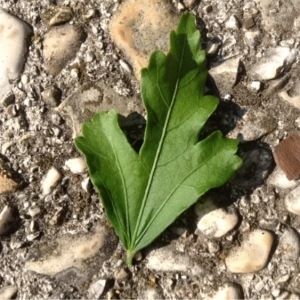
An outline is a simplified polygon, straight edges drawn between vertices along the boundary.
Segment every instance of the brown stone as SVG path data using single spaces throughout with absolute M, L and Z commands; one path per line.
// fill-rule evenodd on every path
M 279 143 L 274 149 L 274 158 L 276 163 L 283 171 L 286 175 L 289 180 L 294 180 L 299 178 L 300 172 L 300 135 L 293 134 Z
M 170 2 L 166 0 L 126 0 L 110 23 L 110 30 L 111 36 L 116 45 L 121 48 L 126 56 L 132 63 L 135 75 L 140 80 L 140 72 L 142 68 L 147 66 L 149 57 L 153 51 L 158 49 L 167 52 L 169 45 L 169 33 L 177 26 L 179 18 L 173 11 Z

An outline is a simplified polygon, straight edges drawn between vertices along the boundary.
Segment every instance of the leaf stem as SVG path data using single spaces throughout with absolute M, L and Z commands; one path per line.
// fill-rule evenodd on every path
M 126 253 L 126 262 L 129 267 L 133 266 L 132 265 L 133 258 L 135 254 L 136 253 L 131 250 L 127 250 Z

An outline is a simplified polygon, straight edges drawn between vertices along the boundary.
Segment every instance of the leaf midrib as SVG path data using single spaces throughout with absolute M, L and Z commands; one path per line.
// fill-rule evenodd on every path
M 184 54 L 187 41 L 187 39 L 185 38 L 180 59 L 180 62 L 174 91 L 167 115 L 164 125 L 162 134 L 155 157 L 151 170 L 144 196 L 141 207 L 138 217 L 132 240 L 131 241 L 130 250 L 134 250 L 136 246 L 136 244 L 137 236 L 140 225 L 141 220 L 143 216 L 144 210 L 146 205 L 146 201 L 148 197 L 153 180 L 154 174 L 156 170 L 161 153 L 165 138 L 167 134 L 167 130 L 170 120 L 178 90 L 179 83 L 183 60 L 183 54 Z

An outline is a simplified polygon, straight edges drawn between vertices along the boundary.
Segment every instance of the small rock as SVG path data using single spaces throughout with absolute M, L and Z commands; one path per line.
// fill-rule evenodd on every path
M 62 208 L 58 208 L 58 209 L 54 214 L 52 218 L 51 218 L 49 222 L 52 226 L 56 225 L 60 225 L 62 222 L 64 218 L 65 214 L 65 210 Z
M 296 134 L 292 134 L 287 138 L 283 140 L 277 145 L 275 146 L 273 151 L 274 157 L 276 163 L 283 171 L 286 175 L 289 180 L 295 180 L 299 178 L 300 172 L 300 136 Z
M 226 259 L 226 265 L 228 270 L 233 273 L 250 273 L 259 271 L 265 267 L 268 262 L 269 257 L 272 246 L 274 240 L 273 236 L 270 232 L 263 230 L 255 230 L 249 234 L 248 238 L 243 241 L 239 247 L 237 247 L 230 252 Z
M 25 264 L 25 269 L 31 271 L 42 274 L 51 276 L 71 268 L 77 268 L 81 271 L 87 267 L 85 261 L 101 253 L 99 259 L 97 268 L 101 267 L 100 263 L 107 259 L 113 252 L 117 244 L 117 241 L 114 235 L 107 231 L 107 229 L 99 225 L 95 232 L 79 236 L 59 236 L 56 241 L 53 242 L 57 244 L 57 249 L 52 249 L 52 253 L 50 253 L 48 247 L 41 248 L 40 251 L 42 251 L 40 260 L 28 261 Z
M 15 297 L 17 293 L 18 290 L 16 286 L 11 285 L 9 286 L 3 286 L 5 287 L 1 288 L 0 293 L 0 299 L 4 300 L 15 299 Z
M 203 273 L 203 270 L 186 254 L 175 251 L 170 245 L 169 247 L 165 247 L 154 250 L 149 253 L 147 257 L 147 262 L 146 267 L 152 270 L 164 272 L 177 272 L 190 273 L 193 275 L 199 275 Z
M 212 254 L 214 254 L 220 251 L 220 245 L 215 241 L 210 241 L 207 243 L 208 251 Z
M 208 14 L 212 12 L 213 8 L 213 6 L 211 5 L 205 5 L 202 9 L 202 10 L 204 14 Z
M 0 100 L 4 97 L 10 92 L 11 86 L 11 82 L 16 81 L 20 76 L 24 66 L 26 60 L 27 48 L 27 43 L 28 39 L 32 32 L 29 26 L 18 18 L 8 13 L 4 10 L 0 8 L 0 26 L 1 30 L 0 35 L 0 42 L 1 46 L 0 55 Z
M 123 267 L 122 269 L 116 272 L 115 271 L 114 277 L 116 280 L 123 281 L 129 278 L 129 274 Z
M 83 19 L 84 18 L 87 20 L 93 18 L 96 14 L 96 10 L 92 9 L 90 9 L 83 15 Z
M 226 285 L 226 286 L 219 289 L 215 295 L 212 296 L 214 297 L 209 297 L 206 299 L 213 300 L 230 300 L 243 299 L 243 294 L 242 296 L 241 288 L 235 285 Z
M 276 254 L 281 257 L 283 261 L 291 261 L 291 263 L 294 263 L 299 258 L 300 250 L 300 244 L 299 237 L 297 233 L 294 229 L 290 228 L 289 228 L 284 231 L 284 232 L 282 236 L 280 237 L 278 245 L 276 251 L 275 255 Z
M 237 75 L 239 70 L 240 58 L 232 58 L 227 60 L 226 60 L 218 65 L 213 67 L 209 71 L 210 74 L 213 78 L 219 90 L 225 92 L 231 89 L 235 84 L 237 79 Z
M 286 91 L 283 91 L 279 93 L 278 96 L 282 99 L 288 102 L 293 105 L 299 109 L 300 109 L 300 95 L 295 96 L 291 97 L 290 97 Z
M 262 34 L 261 31 L 257 30 L 253 31 L 249 31 L 245 32 L 245 38 L 246 42 L 250 45 L 248 46 L 254 47 L 258 46 L 260 38 Z
M 260 81 L 252 81 L 249 85 L 249 89 L 254 92 L 258 92 L 261 88 L 262 85 Z
M 142 68 L 147 66 L 150 55 L 155 49 L 159 49 L 163 51 L 168 51 L 168 40 L 169 32 L 175 28 L 176 28 L 178 21 L 178 16 L 173 12 L 171 3 L 169 1 L 161 0 L 152 1 L 144 0 L 127 0 L 120 6 L 119 10 L 112 19 L 110 25 L 110 33 L 113 40 L 123 51 L 132 64 L 135 76 L 140 80 L 140 71 Z
M 254 80 L 269 80 L 277 78 L 281 76 L 284 72 L 290 68 L 296 57 L 296 51 L 291 49 L 287 47 L 277 47 L 266 52 L 264 56 L 251 68 L 249 72 L 249 76 Z
M 89 286 L 88 291 L 88 299 L 100 299 L 105 289 L 107 282 L 107 280 L 105 279 L 101 279 L 94 282 Z
M 277 120 L 261 109 L 249 109 L 238 122 L 234 129 L 229 133 L 228 137 L 238 139 L 241 141 L 252 141 L 260 139 L 263 136 L 271 132 L 277 128 Z
M 18 179 L 13 177 L 15 177 L 13 171 L 11 170 L 0 160 L 0 194 L 8 193 L 12 193 L 13 192 L 18 188 L 19 184 Z
M 236 226 L 239 220 L 238 216 L 235 211 L 227 211 L 221 208 L 214 210 L 201 218 L 197 225 L 198 229 L 206 235 L 209 236 L 216 238 L 219 238 L 225 235 Z
M 279 188 L 286 189 L 295 188 L 298 184 L 299 183 L 295 180 L 288 180 L 284 172 L 278 167 L 277 166 L 269 177 L 268 176 L 267 182 L 268 184 Z
M 121 66 L 127 73 L 131 73 L 132 71 L 131 67 L 125 60 L 121 59 L 120 58 L 119 62 Z
M 255 27 L 255 22 L 253 17 L 252 16 L 248 16 L 250 17 L 245 18 L 243 23 L 243 27 L 247 30 L 253 27 L 254 25 Z
M 28 241 L 32 241 L 39 237 L 40 236 L 40 232 L 33 232 L 35 233 L 31 233 L 26 236 L 26 238 Z
M 96 57 L 94 53 L 95 52 L 89 51 L 88 51 L 85 56 L 85 62 L 89 63 L 94 61 Z
M 56 168 L 52 167 L 53 168 L 49 169 L 46 175 L 43 179 L 41 183 L 42 191 L 43 195 L 48 195 L 51 191 L 58 183 L 61 178 L 61 174 L 59 172 Z
M 2 103 L 4 107 L 8 107 L 10 105 L 15 103 L 15 96 L 14 94 L 10 94 L 8 95 L 1 100 L 1 104 Z
M 300 186 L 298 186 L 289 193 L 285 198 L 285 205 L 288 211 L 294 214 L 299 215 L 300 215 Z
M 86 178 L 81 181 L 81 185 L 85 192 L 90 193 L 91 187 L 91 185 L 90 178 L 88 177 Z
M 55 86 L 51 86 L 44 90 L 41 94 L 44 102 L 51 107 L 57 107 L 60 103 L 60 102 L 62 95 L 62 91 L 56 87 Z
M 58 110 L 64 114 L 68 115 L 72 122 L 71 126 L 73 129 L 73 138 L 81 134 L 82 125 L 86 120 L 90 118 L 96 113 L 104 110 L 106 111 L 112 108 L 116 109 L 120 114 L 127 115 L 133 111 L 142 112 L 142 109 L 140 101 L 138 98 L 128 98 L 127 101 L 131 103 L 132 107 L 129 109 L 123 97 L 116 93 L 113 89 L 109 88 L 102 83 L 99 83 L 94 86 L 89 85 L 81 87 L 80 89 L 76 91 L 60 104 Z
M 73 158 L 69 159 L 65 162 L 65 166 L 74 174 L 79 174 L 83 173 L 87 171 L 87 165 L 85 159 L 81 157 L 77 157 L 79 158 Z
M 83 30 L 79 27 L 71 25 L 65 25 L 53 28 L 45 35 L 43 44 L 45 65 L 47 69 L 51 75 L 56 76 L 67 64 L 71 60 L 75 58 L 76 54 L 80 47 L 86 36 Z
M 238 18 L 234 15 L 230 16 L 228 20 L 225 23 L 225 27 L 228 29 L 238 30 L 240 26 Z
M 33 206 L 35 207 L 30 207 L 28 210 L 28 214 L 33 218 L 40 214 L 41 210 L 39 207 Z
M 67 22 L 72 19 L 73 15 L 73 13 L 72 8 L 66 6 L 62 6 L 58 8 L 53 17 L 49 20 L 49 25 L 52 26 L 62 24 Z
M 0 215 L 0 235 L 2 235 L 6 233 L 10 230 L 11 224 L 13 220 L 13 210 L 11 207 L 7 206 L 5 206 L 1 212 Z

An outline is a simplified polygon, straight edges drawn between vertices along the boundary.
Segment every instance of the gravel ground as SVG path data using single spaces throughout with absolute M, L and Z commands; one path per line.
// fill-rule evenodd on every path
M 0 70 L 0 145 L 1 149 L 0 188 L 0 256 L 0 299 L 76 298 L 103 299 L 121 298 L 220 299 L 300 299 L 300 284 L 299 261 L 300 204 L 299 169 L 288 178 L 274 162 L 273 151 L 280 141 L 300 131 L 299 49 L 300 39 L 300 5 L 298 0 L 275 1 L 261 0 L 196 1 L 190 0 L 174 1 L 160 0 L 144 1 L 48 0 L 14 1 L 0 0 Z M 124 252 L 107 219 L 100 201 L 89 180 L 85 164 L 74 147 L 73 138 L 80 134 L 81 123 L 98 111 L 114 108 L 125 116 L 122 126 L 136 150 L 141 145 L 145 123 L 145 113 L 140 100 L 139 71 L 144 66 L 148 56 L 156 47 L 167 49 L 169 32 L 178 21 L 180 14 L 191 11 L 196 17 L 202 36 L 203 46 L 207 52 L 210 76 L 207 85 L 211 92 L 219 96 L 222 102 L 208 123 L 207 131 L 218 128 L 230 137 L 241 140 L 239 152 L 245 164 L 229 184 L 208 194 L 184 214 L 149 247 L 135 257 L 135 266 L 130 269 L 126 266 Z M 281 160 L 297 152 L 297 134 L 288 153 Z

